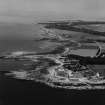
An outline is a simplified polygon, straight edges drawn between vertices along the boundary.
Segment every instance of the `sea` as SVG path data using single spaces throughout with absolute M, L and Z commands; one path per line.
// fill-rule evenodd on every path
M 103 105 L 101 104 L 105 105 L 105 90 L 84 90 L 62 89 L 58 88 L 50 87 L 42 83 L 35 82 L 30 80 L 22 80 L 6 76 L 5 73 L 7 73 L 12 70 L 14 70 L 19 67 L 20 63 L 19 62 L 15 63 L 16 66 L 5 65 L 4 66 L 2 61 L 0 61 L 0 105 L 52 105 L 50 104 L 57 105 L 81 105 Z M 34 40 L 37 36 L 38 35 L 36 29 L 37 31 L 37 25 L 35 24 L 26 24 L 8 23 L 1 23 L 0 26 L 0 56 L 1 56 L 14 51 L 22 51 L 41 52 L 44 50 L 40 48 L 40 45 L 43 45 L 43 42 L 35 42 Z

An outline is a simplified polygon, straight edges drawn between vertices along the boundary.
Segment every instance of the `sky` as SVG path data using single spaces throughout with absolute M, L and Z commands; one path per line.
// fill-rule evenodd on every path
M 11 22 L 32 22 L 42 20 L 48 20 L 65 19 L 72 19 L 70 18 L 76 19 L 93 20 L 105 19 L 105 0 L 0 0 L 0 23 L 1 21 L 6 22 L 4 21 Z

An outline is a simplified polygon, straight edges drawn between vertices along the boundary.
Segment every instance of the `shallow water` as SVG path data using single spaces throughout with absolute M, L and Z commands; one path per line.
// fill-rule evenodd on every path
M 40 47 L 41 41 L 40 43 L 38 42 L 32 41 L 34 40 L 18 40 L 12 41 L 14 40 L 10 41 L 12 40 L 0 40 L 0 54 L 3 55 L 3 54 L 15 51 L 36 51 L 34 52 L 39 51 L 40 51 L 39 45 Z
M 92 56 L 92 57 L 96 55 L 97 49 L 78 49 L 74 50 L 71 50 L 70 53 L 73 54 L 79 55 L 82 56 Z
M 30 60 L 21 60 L 7 59 L 0 59 L 0 71 L 10 71 L 14 70 L 12 71 L 17 70 L 23 70 L 21 69 L 28 70 L 32 70 L 33 69 L 32 66 L 33 62 Z
M 34 42 L 34 38 L 38 37 L 38 31 L 36 31 L 40 29 L 39 28 L 37 25 L 33 24 L 26 24 L 10 23 L 0 23 L 0 55 L 8 52 L 22 50 L 28 51 L 26 50 L 33 51 L 38 50 L 38 47 L 39 43 L 36 43 Z

